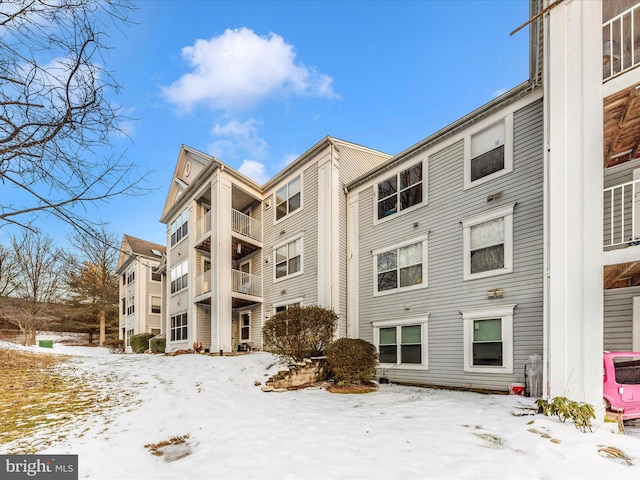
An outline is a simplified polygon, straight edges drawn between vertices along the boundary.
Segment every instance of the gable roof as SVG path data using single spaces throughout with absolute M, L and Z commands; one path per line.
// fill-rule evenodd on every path
M 128 235 L 124 234 L 123 237 L 116 272 L 118 272 L 133 259 L 140 256 L 160 261 L 166 256 L 166 247 L 162 245 L 151 242 Z

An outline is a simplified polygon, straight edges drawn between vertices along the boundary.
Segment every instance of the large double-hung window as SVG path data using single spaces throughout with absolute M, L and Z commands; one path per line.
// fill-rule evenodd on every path
M 378 321 L 373 323 L 374 331 L 374 342 L 378 349 L 380 365 L 401 365 L 416 368 L 424 368 L 428 367 L 427 348 L 427 335 L 428 317 L 411 319 Z
M 377 218 L 381 219 L 389 216 L 423 202 L 423 164 L 420 162 L 411 167 L 396 174 L 377 184 Z
M 299 238 L 275 248 L 275 258 L 276 262 L 275 267 L 275 279 L 279 279 L 291 276 L 302 271 L 302 238 Z
M 187 236 L 188 232 L 188 210 L 184 210 L 178 217 L 175 221 L 171 223 L 171 246 L 176 245 L 183 238 Z
M 188 260 L 186 260 L 171 269 L 170 274 L 171 289 L 171 293 L 175 293 L 188 286 Z
M 464 325 L 464 370 L 471 372 L 513 373 L 513 312 L 516 305 L 500 305 L 475 309 L 463 310 L 462 314 Z
M 301 178 L 299 174 L 293 179 L 276 191 L 276 221 L 284 217 L 297 210 L 301 207 Z
M 374 295 L 390 293 L 410 289 L 426 287 L 427 261 L 427 239 L 420 239 L 411 243 L 379 249 L 373 252 L 375 277 L 374 290 Z
M 183 313 L 170 317 L 170 335 L 171 341 L 179 341 L 188 339 L 188 328 L 187 313 Z
M 464 181 L 465 189 L 480 184 L 513 171 L 513 113 L 472 134 L 465 139 L 465 172 Z
M 462 220 L 463 230 L 464 260 L 464 280 L 479 278 L 513 272 L 513 214 L 515 202 Z

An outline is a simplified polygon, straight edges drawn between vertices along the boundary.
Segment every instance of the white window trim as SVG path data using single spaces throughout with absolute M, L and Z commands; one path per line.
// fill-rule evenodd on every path
M 190 215 L 189 208 L 185 208 L 175 219 L 174 221 L 169 224 L 169 240 L 170 250 L 176 247 L 186 239 L 189 235 L 191 228 L 189 224 Z M 181 229 L 184 224 L 187 224 L 187 234 L 182 236 L 175 244 L 171 245 L 171 238 L 173 234 L 172 230 L 175 223 L 179 220 L 182 215 L 186 215 L 186 219 L 181 223 L 179 227 L 176 227 L 176 230 Z
M 384 179 L 391 177 L 395 175 L 397 177 L 399 173 L 410 168 L 418 163 L 422 162 L 422 202 L 405 209 L 400 210 L 394 214 L 378 219 L 378 184 L 382 181 L 378 181 L 373 184 L 373 225 L 377 225 L 402 216 L 424 206 L 428 205 L 428 157 L 426 156 L 416 159 L 414 156 L 411 161 L 407 160 L 399 167 L 397 167 L 383 175 Z
M 153 277 L 154 272 L 153 269 L 156 268 L 156 269 L 159 268 L 159 265 L 150 265 L 149 267 L 148 265 L 149 275 L 149 281 L 157 284 L 161 283 L 162 280 L 154 280 Z
M 301 234 L 275 245 L 274 246 L 272 251 L 273 265 L 273 283 L 278 283 L 302 275 L 304 271 L 304 244 L 303 235 Z M 292 274 L 288 274 L 285 276 L 280 278 L 276 278 L 276 267 L 277 263 L 276 258 L 276 250 L 281 247 L 300 239 L 300 245 L 301 243 L 300 252 L 301 250 L 300 259 L 300 270 Z
M 513 213 L 516 202 L 515 202 L 460 220 L 463 227 L 463 250 L 464 254 L 463 263 L 463 280 L 471 280 L 495 276 L 513 272 Z M 499 218 L 504 218 L 504 268 L 481 272 L 471 274 L 470 242 L 471 238 L 470 233 L 472 227 Z
M 274 226 L 303 210 L 304 206 L 304 196 L 303 187 L 304 183 L 303 172 L 293 175 L 286 180 L 282 182 L 274 188 L 272 197 L 273 213 Z M 277 219 L 277 202 L 276 195 L 278 190 L 292 181 L 299 176 L 300 178 L 300 207 L 293 212 L 288 213 L 280 219 Z
M 170 293 L 170 297 L 176 295 L 186 289 L 190 286 L 189 272 L 189 268 L 188 259 L 185 260 L 177 264 L 170 268 L 169 273 L 168 285 L 168 289 Z M 181 266 L 186 266 L 187 272 L 186 270 L 187 280 L 187 286 L 183 286 L 179 289 L 174 292 L 171 292 L 171 285 L 173 281 L 171 278 L 172 276 L 172 272 Z M 180 277 L 182 277 L 186 274 L 183 273 Z M 176 277 L 176 281 L 177 279 L 178 277 Z
M 160 295 L 157 295 L 149 294 L 149 314 L 152 315 L 161 315 L 162 313 L 162 299 Z M 152 309 L 153 304 L 153 300 L 152 300 L 154 297 L 159 299 L 160 313 L 153 312 Z
M 303 297 L 297 297 L 299 298 L 295 298 L 285 301 L 281 301 L 277 303 L 273 303 L 272 306 L 273 311 L 273 315 L 275 315 L 277 306 L 278 307 L 285 306 L 289 307 L 287 306 L 298 303 L 301 306 L 303 306 Z
M 188 310 L 184 310 L 176 313 L 170 314 L 169 317 L 168 329 L 167 336 L 168 336 L 167 341 L 168 341 L 174 344 L 189 343 L 189 338 L 192 333 L 190 323 L 190 316 Z M 187 331 L 187 338 L 179 340 L 170 340 L 172 335 L 172 331 L 183 327 L 171 327 L 171 319 L 186 314 L 187 321 L 186 323 Z
M 428 287 L 428 236 L 420 236 L 404 242 L 394 244 L 373 250 L 372 252 L 373 272 L 373 296 L 376 297 L 399 293 L 414 290 L 426 288 Z M 377 256 L 381 253 L 387 252 L 396 249 L 417 243 L 422 243 L 422 276 L 423 282 L 420 284 L 403 287 L 398 287 L 392 290 L 378 291 L 378 282 L 377 278 L 378 274 L 377 269 Z
M 249 343 L 251 342 L 252 334 L 252 326 L 251 311 L 249 310 L 239 311 L 239 342 L 245 343 Z M 242 331 L 243 327 L 242 322 L 242 316 L 244 315 L 248 315 L 249 319 L 248 331 L 249 331 L 247 339 L 242 339 Z
M 517 304 L 511 304 L 509 305 L 499 305 L 473 309 L 466 309 L 461 311 L 464 327 L 464 372 L 484 373 L 513 374 L 513 312 Z M 501 318 L 501 332 L 503 348 L 503 366 L 475 366 L 472 364 L 473 360 L 473 326 L 475 320 L 492 319 L 495 318 Z
M 425 316 L 405 318 L 396 320 L 384 320 L 372 322 L 373 332 L 373 343 L 378 353 L 379 347 L 380 328 L 397 327 L 417 325 L 421 325 L 421 354 L 422 364 L 382 363 L 377 364 L 379 369 L 395 369 L 418 370 L 428 370 L 429 366 L 428 357 L 428 324 L 430 313 Z M 398 347 L 398 359 L 400 359 L 399 354 L 400 350 Z M 401 338 L 398 332 L 397 339 Z M 399 342 L 397 345 L 400 346 Z
M 514 117 L 512 112 L 500 119 L 480 124 L 476 128 L 468 132 L 464 138 L 464 190 L 483 184 L 507 174 L 513 171 L 513 129 Z M 505 124 L 504 162 L 504 168 L 498 171 L 471 182 L 471 138 L 472 136 L 501 121 Z

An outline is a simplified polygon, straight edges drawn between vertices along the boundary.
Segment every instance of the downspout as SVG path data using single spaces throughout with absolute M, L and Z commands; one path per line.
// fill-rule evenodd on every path
M 551 212 L 550 203 L 550 175 L 549 166 L 551 149 L 550 140 L 550 70 L 549 65 L 550 27 L 550 14 L 546 14 L 542 17 L 543 27 L 543 65 L 542 77 L 543 99 L 543 201 L 544 208 L 543 235 L 544 246 L 543 251 L 543 355 L 543 398 L 548 399 L 550 394 L 550 387 L 549 383 L 550 373 L 549 348 L 550 341 L 549 334 L 550 304 L 550 283 L 551 279 L 550 262 L 550 216 Z

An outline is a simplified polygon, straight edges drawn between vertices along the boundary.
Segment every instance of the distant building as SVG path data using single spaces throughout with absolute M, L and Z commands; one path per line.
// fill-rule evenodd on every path
M 164 313 L 163 290 L 164 277 L 160 269 L 165 259 L 166 247 L 127 235 L 123 235 L 116 273 L 120 277 L 119 286 L 120 297 L 119 320 L 119 338 L 125 341 L 126 351 L 131 352 L 130 345 L 130 339 L 133 334 L 147 333 L 160 334 L 164 332 L 163 311 Z

